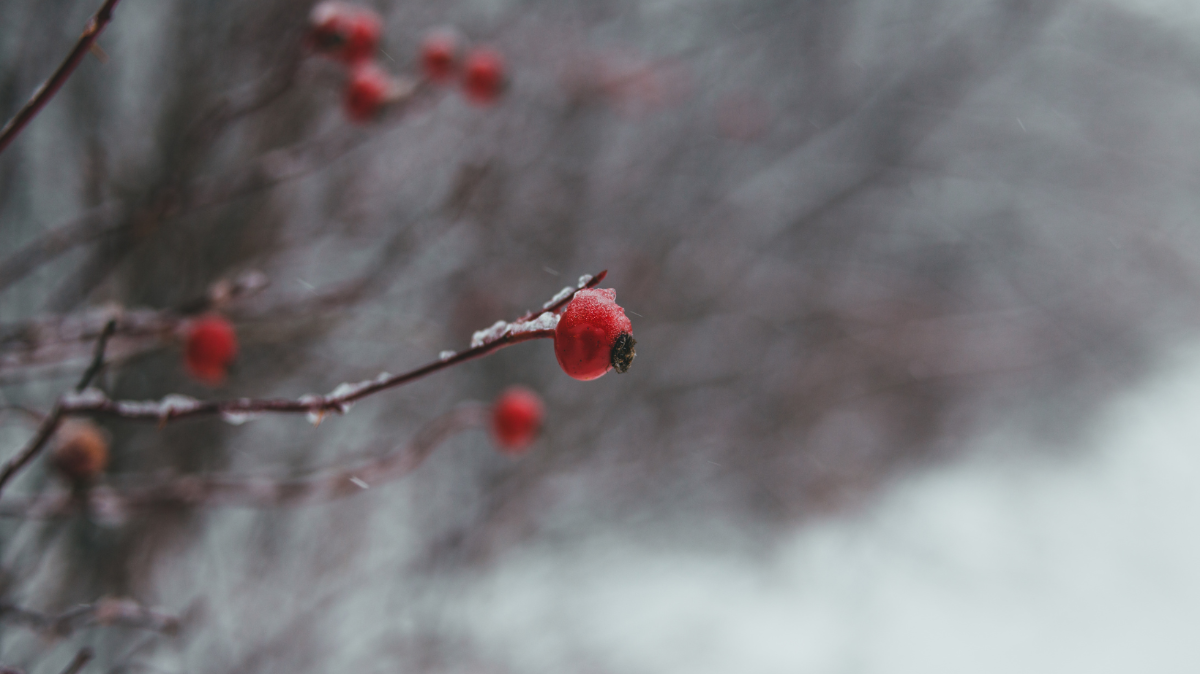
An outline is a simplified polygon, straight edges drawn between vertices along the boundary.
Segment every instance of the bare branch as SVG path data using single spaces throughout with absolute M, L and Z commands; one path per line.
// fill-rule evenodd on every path
M 0 472 L 0 491 L 17 472 L 31 461 L 42 449 L 61 423 L 63 415 L 62 403 L 57 403 L 40 425 L 34 436 L 22 451 L 5 463 Z M 76 390 L 82 391 L 99 370 L 103 363 L 105 348 L 108 340 L 115 330 L 116 324 L 115 319 L 109 319 L 98 338 L 92 362 L 78 383 Z
M 0 131 L 0 154 L 4 151 L 12 141 L 55 94 L 70 76 L 87 53 L 111 18 L 113 11 L 119 0 L 106 0 L 93 17 L 66 58 L 50 78 L 37 89 L 31 98 Z
M 6 462 L 0 470 L 0 491 L 17 472 L 31 461 L 42 449 L 56 430 L 62 421 L 63 413 L 61 405 L 56 404 L 55 406 L 39 426 L 34 436 L 19 453 Z
M 100 371 L 104 364 L 104 359 L 106 347 L 109 339 L 114 333 L 117 325 L 115 318 L 109 320 L 106 324 L 97 340 L 93 356 L 92 362 L 82 376 L 75 389 L 78 392 L 83 391 Z
M 18 623 L 45 634 L 60 637 L 67 636 L 81 628 L 107 625 L 137 628 L 170 634 L 177 633 L 180 621 L 175 616 L 148 609 L 129 598 L 102 598 L 91 604 L 80 605 L 57 614 L 47 614 L 9 604 L 0 604 L 0 620 Z
M 123 227 L 124 223 L 117 217 L 121 212 L 117 203 L 109 203 L 97 207 L 66 224 L 55 227 L 14 252 L 0 263 L 0 291 L 4 290 L 39 267 L 78 245 L 88 243 Z
M 93 657 L 93 653 L 90 648 L 84 647 L 79 651 L 75 657 L 62 672 L 61 674 L 77 674 Z
M 451 436 L 469 429 L 485 426 L 489 419 L 487 405 L 472 404 L 462 406 L 428 423 L 410 442 L 376 458 L 347 467 L 332 467 L 299 477 L 279 478 L 226 475 L 191 476 L 138 485 L 135 478 L 125 478 L 134 485 L 126 488 L 106 486 L 93 487 L 87 492 L 86 508 L 102 516 L 119 517 L 134 512 L 169 506 L 274 508 L 326 502 L 359 493 L 373 487 L 397 480 L 415 471 L 433 451 Z M 77 514 L 85 504 L 64 491 L 40 495 L 26 499 L 11 499 L 0 502 L 0 517 L 18 517 L 28 519 L 43 519 Z

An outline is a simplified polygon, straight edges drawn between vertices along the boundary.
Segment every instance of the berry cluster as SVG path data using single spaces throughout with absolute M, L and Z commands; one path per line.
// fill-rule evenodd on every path
M 313 51 L 348 66 L 348 78 L 343 103 L 347 117 L 356 123 L 366 123 L 379 118 L 390 104 L 400 100 L 409 89 L 380 66 L 375 60 L 382 30 L 382 19 L 373 9 L 334 0 L 327 0 L 316 5 L 310 13 L 307 46 Z M 478 105 L 489 105 L 497 102 L 507 86 L 507 75 L 503 57 L 492 48 L 478 47 L 463 55 L 465 41 L 452 29 L 436 29 L 429 32 L 421 45 L 420 62 L 425 80 L 435 84 L 444 85 L 459 81 L 466 99 Z
M 467 100 L 478 105 L 490 105 L 498 101 L 507 86 L 507 73 L 503 56 L 495 50 L 486 46 L 473 48 L 463 56 L 463 40 L 456 30 L 443 28 L 429 31 L 421 44 L 421 65 L 425 78 L 435 84 L 448 85 L 458 80 Z

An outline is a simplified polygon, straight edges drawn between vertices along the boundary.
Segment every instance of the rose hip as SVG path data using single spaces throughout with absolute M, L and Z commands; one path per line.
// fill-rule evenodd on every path
M 605 374 L 610 368 L 622 373 L 627 371 L 636 355 L 631 323 L 624 311 L 615 301 L 615 291 L 611 289 L 585 289 L 577 292 L 563 313 L 555 331 L 555 354 L 562 369 L 573 378 L 581 380 L 593 380 Z
M 504 391 L 494 404 L 492 418 L 492 432 L 499 449 L 503 454 L 516 455 L 524 453 L 540 431 L 544 415 L 544 406 L 538 395 L 527 388 L 515 386 Z

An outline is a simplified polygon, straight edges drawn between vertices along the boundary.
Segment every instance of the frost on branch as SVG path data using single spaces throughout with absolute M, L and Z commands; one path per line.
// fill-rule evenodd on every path
M 543 309 L 548 309 L 557 303 L 566 299 L 572 295 L 577 289 L 571 286 L 566 286 L 548 301 L 543 304 Z
M 473 334 L 470 346 L 474 348 L 478 348 L 510 334 L 514 335 L 540 331 L 553 330 L 557 325 L 560 316 L 552 312 L 546 310 L 535 319 L 526 321 L 518 321 L 511 323 L 501 320 L 486 329 L 477 331 Z M 574 292 L 570 287 L 565 289 Z M 553 301 L 546 306 L 553 305 Z
M 554 330 L 559 322 L 560 316 L 555 313 L 547 311 L 542 313 L 536 318 L 532 320 L 511 324 L 509 332 L 513 334 L 520 334 L 530 332 L 550 330 Z
M 511 330 L 511 324 L 503 320 L 499 320 L 487 329 L 477 331 L 473 333 L 470 345 L 473 348 L 477 348 L 501 338 Z
M 94 387 L 89 387 L 79 392 L 70 391 L 62 395 L 61 402 L 62 406 L 68 409 L 90 407 L 101 405 L 109 399 L 104 392 Z
M 548 301 L 543 304 L 543 309 L 549 309 L 553 306 L 567 299 L 579 290 L 584 288 L 591 282 L 594 277 L 589 274 L 583 274 L 579 279 L 576 287 L 566 286 Z
M 253 412 L 245 412 L 223 411 L 221 415 L 222 420 L 232 425 L 241 425 L 259 418 L 263 415 L 262 414 Z M 243 402 L 247 403 L 251 402 L 247 399 L 243 399 Z
M 348 413 L 353 403 L 341 400 L 354 397 L 374 386 L 385 382 L 393 376 L 387 372 L 381 372 L 377 377 L 371 380 L 364 380 L 357 383 L 341 383 L 326 396 L 325 400 L 337 402 L 337 410 L 343 414 Z
M 117 414 L 133 416 L 156 416 L 162 419 L 167 419 L 176 414 L 192 412 L 201 405 L 200 401 L 185 395 L 175 394 L 169 394 L 159 401 L 123 401 L 115 403 Z

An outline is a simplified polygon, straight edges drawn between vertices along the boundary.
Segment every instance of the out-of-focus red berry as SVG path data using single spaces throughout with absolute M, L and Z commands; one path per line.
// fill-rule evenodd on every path
M 211 385 L 219 384 L 224 380 L 228 367 L 237 355 L 238 347 L 234 328 L 226 319 L 218 315 L 210 315 L 193 320 L 188 328 L 185 347 L 185 364 L 188 371 L 194 378 Z
M 372 63 L 361 63 L 352 70 L 350 80 L 344 95 L 344 107 L 348 118 L 358 123 L 365 123 L 377 118 L 387 102 L 393 85 L 391 77 L 383 70 Z
M 463 69 L 462 82 L 463 91 L 468 100 L 478 105 L 491 105 L 498 101 L 507 86 L 507 76 L 505 62 L 499 52 L 487 47 L 481 47 L 473 50 L 466 56 Z
M 528 388 L 513 386 L 504 391 L 493 406 L 492 431 L 499 450 L 503 453 L 513 455 L 524 453 L 540 431 L 544 415 L 544 406 L 539 396 Z
M 93 424 L 86 421 L 71 421 L 63 424 L 57 432 L 57 441 L 51 452 L 50 465 L 61 474 L 73 481 L 88 481 L 93 479 L 103 471 L 109 461 L 108 440 L 104 432 Z
M 378 14 L 369 8 L 346 3 L 329 1 L 320 3 L 313 8 L 309 18 L 310 27 L 307 41 L 310 47 L 320 53 L 352 65 L 373 58 L 378 46 L 382 23 Z
M 426 34 L 421 46 L 421 59 L 422 69 L 425 75 L 430 81 L 442 84 L 449 82 L 454 78 L 458 69 L 461 49 L 461 40 L 455 31 L 448 29 L 436 29 Z
M 600 377 L 611 368 L 622 374 L 627 371 L 635 356 L 635 341 L 632 336 L 631 323 L 624 311 L 615 301 L 615 291 L 611 289 L 585 289 L 577 292 L 563 313 L 555 331 L 555 354 L 562 369 L 571 377 L 581 380 L 591 380 Z

